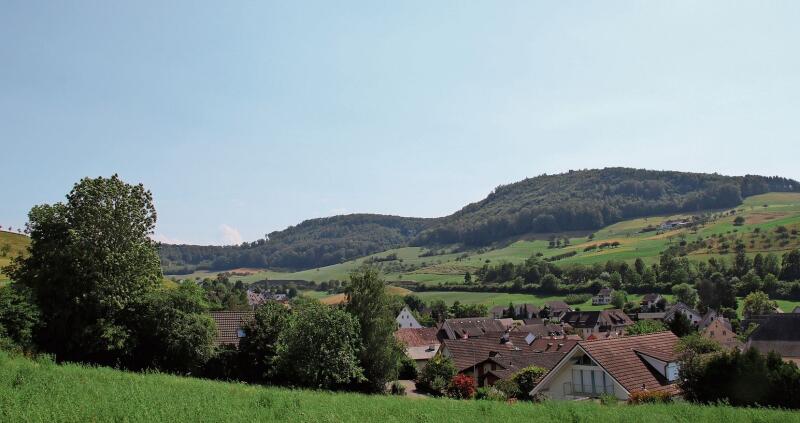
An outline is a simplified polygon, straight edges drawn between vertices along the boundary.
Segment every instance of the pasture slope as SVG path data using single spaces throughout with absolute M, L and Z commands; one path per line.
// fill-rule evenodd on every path
M 654 231 L 642 232 L 648 226 L 657 226 L 667 220 L 680 219 L 689 215 L 658 216 L 624 221 L 596 231 L 591 241 L 586 234 L 564 234 L 570 238 L 569 247 L 549 248 L 548 235 L 537 239 L 517 239 L 491 249 L 472 250 L 452 252 L 452 247 L 444 247 L 435 255 L 423 256 L 429 250 L 418 247 L 406 247 L 393 249 L 339 264 L 296 272 L 284 272 L 264 270 L 233 279 L 251 282 L 266 279 L 307 280 L 311 281 L 346 280 L 349 273 L 367 261 L 386 258 L 394 253 L 396 260 L 379 262 L 388 280 L 407 280 L 434 286 L 442 283 L 463 281 L 464 273 L 478 269 L 485 263 L 510 262 L 519 263 L 538 253 L 545 258 L 573 251 L 577 254 L 555 262 L 559 264 L 579 263 L 583 264 L 604 263 L 609 260 L 622 260 L 631 262 L 640 257 L 648 263 L 656 263 L 660 252 L 682 240 L 689 242 L 699 238 L 707 239 L 714 234 L 735 237 L 742 236 L 747 243 L 755 237 L 754 231 L 759 231 L 759 240 L 748 254 L 772 252 L 780 254 L 800 246 L 800 237 L 794 235 L 782 244 L 775 240 L 774 230 L 779 226 L 800 230 L 800 193 L 768 193 L 747 198 L 737 209 L 736 215 L 721 216 L 696 231 L 685 229 L 658 233 Z M 715 248 L 699 250 L 688 255 L 691 260 L 704 261 L 713 256 L 724 257 L 715 244 Z M 197 272 L 190 275 L 172 277 L 190 279 L 216 276 L 217 272 Z M 585 251 L 587 246 L 618 242 L 618 247 Z M 746 222 L 741 226 L 734 226 L 735 216 L 743 216 Z
M 2 273 L 2 268 L 8 265 L 13 257 L 15 257 L 26 250 L 29 240 L 27 236 L 20 234 L 3 230 L 0 230 L 0 284 L 7 282 L 7 276 Z M 7 246 L 8 252 L 4 251 L 4 246 Z
M 293 422 L 425 422 L 466 421 L 613 422 L 702 422 L 723 421 L 727 423 L 748 422 L 789 422 L 798 420 L 798 413 L 772 409 L 736 408 L 725 406 L 705 406 L 683 403 L 664 405 L 604 405 L 588 402 L 547 402 L 539 404 L 437 399 L 421 399 L 261 387 L 157 374 L 142 374 L 70 364 L 58 365 L 47 359 L 30 359 L 10 356 L 0 350 L 0 422 L 232 422 L 270 421 Z

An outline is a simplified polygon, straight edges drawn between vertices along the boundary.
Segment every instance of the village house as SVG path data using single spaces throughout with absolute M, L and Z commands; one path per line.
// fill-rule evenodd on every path
M 489 311 L 489 317 L 496 319 L 499 319 L 504 317 L 506 313 L 507 309 L 506 307 L 502 306 L 494 306 L 496 307 L 492 307 Z
M 616 309 L 611 310 L 593 311 L 575 311 L 566 313 L 562 319 L 562 322 L 569 325 L 575 333 L 586 339 L 593 335 L 597 337 L 601 334 L 608 336 L 617 336 L 621 335 L 626 327 L 634 323 L 622 310 Z
M 740 348 L 743 346 L 742 342 L 738 340 L 736 335 L 729 320 L 722 316 L 716 315 L 702 328 L 700 332 L 702 336 L 715 341 L 727 349 Z
M 547 369 L 552 368 L 577 341 L 571 340 L 557 340 L 537 337 L 533 334 L 520 332 L 493 332 L 479 338 L 447 339 L 442 342 L 440 354 L 452 360 L 458 373 L 474 377 L 478 386 L 490 386 L 500 379 L 508 379 L 520 370 L 533 365 Z
M 775 350 L 785 361 L 792 361 L 800 366 L 800 313 L 786 313 L 784 314 L 775 314 L 764 316 L 757 316 L 758 326 L 749 337 L 745 345 L 745 349 L 754 348 L 765 354 Z
M 650 334 L 579 342 L 547 373 L 531 392 L 531 396 L 541 394 L 554 400 L 574 400 L 599 397 L 603 395 L 612 395 L 621 400 L 627 400 L 631 394 L 641 391 L 656 391 L 674 395 L 678 395 L 679 364 L 674 350 L 679 339 L 669 331 Z
M 437 328 L 400 328 L 394 333 L 395 337 L 400 343 L 404 345 L 406 355 L 414 361 L 418 369 L 422 369 L 432 357 L 436 355 L 439 350 L 441 344 L 437 336 Z
M 654 293 L 650 293 L 643 296 L 643 297 L 640 303 L 641 311 L 644 312 L 657 312 L 658 303 L 665 299 L 661 294 Z
M 606 305 L 610 304 L 612 300 L 612 296 L 614 292 L 611 288 L 601 288 L 598 294 L 592 297 L 592 305 Z
M 485 336 L 487 333 L 504 332 L 509 328 L 510 319 L 469 318 L 457 318 L 455 319 L 446 319 L 441 325 L 437 334 L 437 337 L 442 340 L 447 339 L 451 339 L 472 338 Z
M 409 308 L 406 306 L 404 306 L 396 318 L 397 327 L 400 328 L 416 328 L 414 329 L 422 328 L 422 326 L 413 315 Z
M 247 323 L 253 320 L 255 313 L 251 311 L 213 311 L 211 316 L 215 323 L 217 330 L 214 342 L 214 346 L 231 345 L 238 348 L 239 343 L 241 338 L 245 337 L 245 332 L 243 328 Z
M 565 313 L 573 311 L 571 307 L 563 301 L 554 301 L 549 301 L 545 303 L 544 307 L 548 310 L 548 316 L 543 316 L 541 312 L 539 317 L 548 317 L 548 318 L 560 320 Z
M 693 326 L 697 327 L 701 321 L 703 316 L 696 310 L 681 302 L 677 302 L 677 303 L 668 308 L 663 318 L 664 321 L 668 323 L 674 319 L 676 313 L 681 313 L 690 321 Z

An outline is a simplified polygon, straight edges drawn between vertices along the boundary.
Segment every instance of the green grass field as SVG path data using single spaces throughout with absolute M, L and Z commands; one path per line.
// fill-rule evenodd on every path
M 476 292 L 452 291 L 426 291 L 414 293 L 429 304 L 431 301 L 442 300 L 449 304 L 458 301 L 464 304 L 481 304 L 486 305 L 490 308 L 494 306 L 506 306 L 511 302 L 515 304 L 528 303 L 539 306 L 543 306 L 545 302 L 552 301 L 563 300 L 565 296 L 550 296 L 526 294 L 504 293 Z M 591 304 L 591 299 L 581 304 L 570 305 L 573 309 L 578 308 L 583 311 L 596 310 L 602 310 L 610 307 L 608 306 L 596 306 Z M 628 300 L 637 302 L 641 301 L 642 295 L 628 295 Z M 671 295 L 665 295 L 669 302 L 673 300 Z
M 585 236 L 570 238 L 570 247 L 549 249 L 547 240 L 519 240 L 504 246 L 486 251 L 466 251 L 467 257 L 462 257 L 462 252 L 426 257 L 418 257 L 426 250 L 418 247 L 399 248 L 375 254 L 369 257 L 384 257 L 392 253 L 397 254 L 399 260 L 383 264 L 387 280 L 411 280 L 430 286 L 441 284 L 461 282 L 466 271 L 473 271 L 486 263 L 510 262 L 519 263 L 540 252 L 544 258 L 575 250 L 578 255 L 555 262 L 559 264 L 577 263 L 582 264 L 604 263 L 609 260 L 621 260 L 632 262 L 639 257 L 649 264 L 657 261 L 659 253 L 663 251 L 672 243 L 678 243 L 682 238 L 691 241 L 701 236 L 706 239 L 711 235 L 743 235 L 753 237 L 753 231 L 757 228 L 764 234 L 772 234 L 775 228 L 781 225 L 791 229 L 800 229 L 800 193 L 769 193 L 748 198 L 737 209 L 737 215 L 745 216 L 745 225 L 738 227 L 733 225 L 734 216 L 726 216 L 714 221 L 694 232 L 687 230 L 670 231 L 663 234 L 652 232 L 640 233 L 642 229 L 650 225 L 657 226 L 666 220 L 680 218 L 688 215 L 660 216 L 628 220 L 611 225 L 597 231 L 592 241 Z M 248 282 L 266 279 L 297 279 L 321 282 L 333 279 L 345 280 L 350 272 L 369 258 L 365 257 L 339 264 L 296 272 L 277 272 L 265 270 L 243 277 L 233 278 Z M 748 254 L 753 255 L 757 252 L 773 252 L 781 254 L 800 245 L 800 237 L 794 235 L 782 246 L 776 242 L 767 248 L 757 244 Z M 701 250 L 688 255 L 691 260 L 705 261 L 712 257 L 725 257 L 716 250 Z M 584 252 L 585 246 L 615 241 L 620 242 L 620 247 Z M 215 277 L 216 272 L 198 272 L 188 277 Z
M 614 422 L 783 422 L 798 421 L 798 413 L 788 411 L 720 406 L 701 406 L 682 402 L 668 405 L 605 405 L 583 402 L 547 402 L 540 404 L 450 400 L 446 399 L 412 399 L 399 397 L 270 388 L 156 374 L 136 374 L 105 368 L 95 368 L 71 364 L 57 365 L 49 361 L 12 357 L 0 351 L 0 422 L 234 422 L 271 421 L 312 422 L 465 422 L 469 421 Z

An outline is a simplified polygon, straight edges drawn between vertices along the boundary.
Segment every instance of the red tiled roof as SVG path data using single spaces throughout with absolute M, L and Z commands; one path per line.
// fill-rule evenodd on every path
M 396 339 L 407 347 L 420 347 L 441 344 L 437 338 L 437 328 L 433 328 L 402 328 L 397 330 L 394 334 Z
M 593 341 L 585 341 L 578 343 L 594 361 L 603 368 L 629 392 L 641 391 L 643 387 L 648 390 L 666 391 L 672 393 L 678 393 L 677 385 L 668 381 L 657 371 L 650 366 L 639 354 L 645 354 L 663 361 L 672 361 L 674 357 L 674 349 L 679 339 L 671 332 L 660 332 L 651 334 L 624 337 Z
M 506 333 L 502 332 L 492 332 L 483 337 L 451 340 L 447 339 L 443 341 L 443 348 L 449 352 L 457 370 L 462 371 L 489 358 L 493 352 L 503 356 L 512 354 L 517 355 L 524 355 L 550 353 L 559 352 L 559 359 L 575 345 L 578 341 L 571 340 L 535 339 L 529 346 L 525 339 L 529 333 L 515 332 L 508 333 L 508 342 L 501 342 L 501 337 Z
M 250 311 L 218 311 L 211 312 L 211 316 L 216 323 L 217 333 L 214 341 L 215 345 L 234 345 L 238 347 L 239 341 L 238 331 L 247 321 L 252 320 L 254 316 L 254 312 Z

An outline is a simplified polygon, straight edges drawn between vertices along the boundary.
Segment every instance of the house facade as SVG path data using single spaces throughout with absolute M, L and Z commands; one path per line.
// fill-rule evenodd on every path
M 598 294 L 592 297 L 592 305 L 606 305 L 610 304 L 612 300 L 613 290 L 609 288 L 602 288 L 598 293 Z
M 413 315 L 406 305 L 400 312 L 396 318 L 398 328 L 410 328 L 417 329 L 422 328 L 422 326 Z
M 700 332 L 702 336 L 715 341 L 727 349 L 738 348 L 742 346 L 742 344 L 738 339 L 729 320 L 722 316 L 715 316 Z
M 575 345 L 544 377 L 531 392 L 531 396 L 539 394 L 555 400 L 574 400 L 599 397 L 603 395 L 612 395 L 621 400 L 627 400 L 632 393 L 642 391 L 662 391 L 672 395 L 678 394 L 679 367 L 674 349 L 679 339 L 669 331 L 658 333 L 593 341 L 582 341 Z
M 693 326 L 697 327 L 702 320 L 703 316 L 696 310 L 683 303 L 679 302 L 670 307 L 666 312 L 663 318 L 664 322 L 671 322 L 675 317 L 676 313 L 681 313 L 690 321 Z
M 663 295 L 654 293 L 644 295 L 640 303 L 641 311 L 644 312 L 653 312 L 657 311 L 657 307 L 660 301 L 664 300 Z

